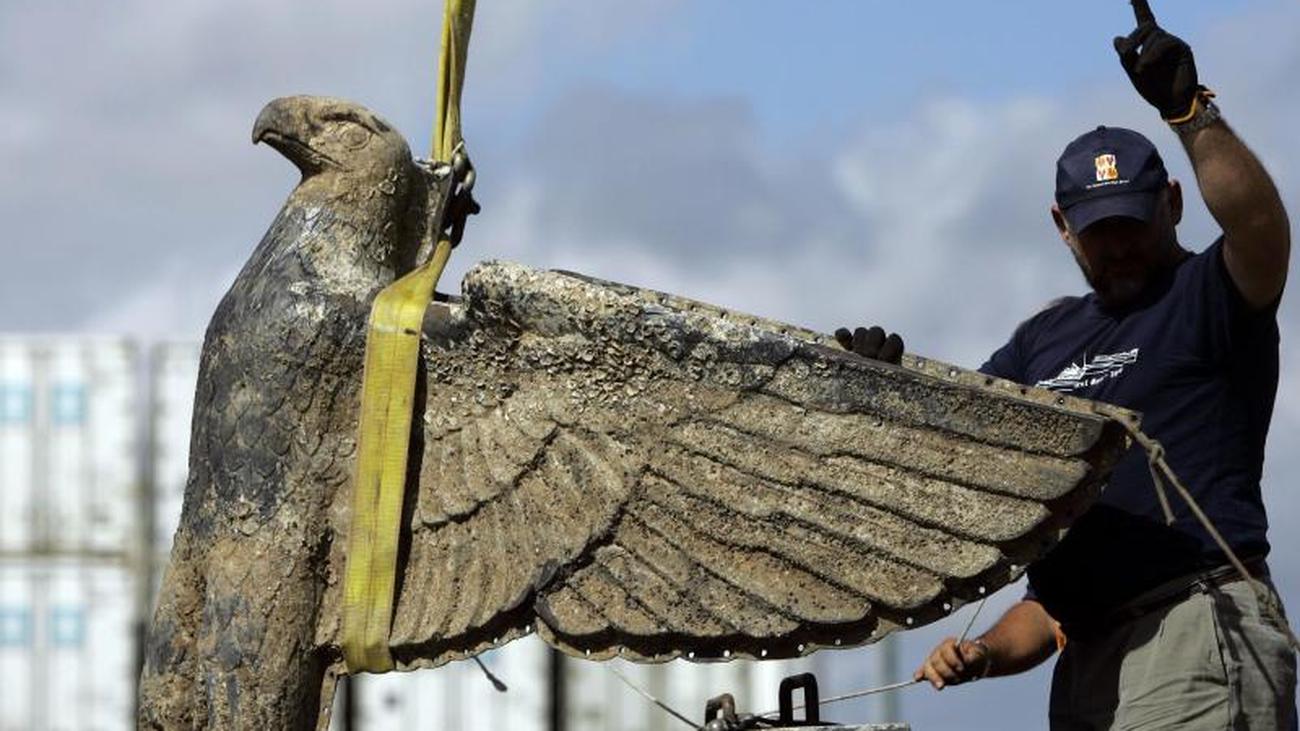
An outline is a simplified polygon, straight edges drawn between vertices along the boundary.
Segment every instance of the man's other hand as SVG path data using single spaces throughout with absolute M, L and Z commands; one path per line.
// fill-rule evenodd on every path
M 1179 121 L 1193 111 L 1193 104 L 1203 89 L 1199 84 L 1197 71 L 1192 51 L 1187 43 L 1159 27 L 1147 0 L 1133 0 L 1137 28 L 1127 36 L 1115 37 L 1114 44 L 1122 65 L 1139 94 L 1158 110 L 1166 121 Z
M 991 667 L 992 658 L 986 645 L 979 641 L 963 641 L 959 646 L 955 638 L 949 636 L 935 648 L 921 667 L 916 670 L 913 677 L 914 681 L 926 680 L 937 690 L 942 690 L 945 686 L 956 685 L 987 676 Z
M 841 347 L 863 357 L 899 365 L 905 348 L 900 335 L 892 333 L 887 336 L 883 328 L 879 326 L 869 328 L 859 327 L 851 332 L 846 328 L 839 328 L 835 333 L 835 338 Z

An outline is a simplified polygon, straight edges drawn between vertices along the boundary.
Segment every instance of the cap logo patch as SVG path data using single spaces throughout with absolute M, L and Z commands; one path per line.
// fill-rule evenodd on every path
M 1096 179 L 1099 182 L 1117 180 L 1119 176 L 1116 157 L 1114 154 L 1102 154 L 1095 157 Z

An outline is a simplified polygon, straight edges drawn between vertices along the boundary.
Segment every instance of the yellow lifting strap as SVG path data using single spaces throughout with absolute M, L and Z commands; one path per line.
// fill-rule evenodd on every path
M 351 526 L 347 544 L 342 625 L 342 648 L 348 673 L 391 671 L 394 666 L 388 646 L 395 599 L 397 553 L 409 450 L 420 339 L 424 314 L 452 250 L 452 241 L 440 235 L 430 260 L 380 292 L 372 306 L 366 346 Z M 440 53 L 435 126 L 432 155 L 435 162 L 449 162 L 461 141 L 460 101 L 475 0 L 446 0 Z

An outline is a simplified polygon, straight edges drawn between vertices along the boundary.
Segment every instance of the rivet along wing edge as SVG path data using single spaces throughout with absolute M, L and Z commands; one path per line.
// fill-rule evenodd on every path
M 1072 519 L 1093 502 L 1127 442 L 1122 424 L 1094 413 L 1090 402 L 1032 389 L 908 354 L 902 367 L 867 361 L 833 347 L 823 335 L 672 296 L 568 273 L 487 261 L 465 275 L 462 299 L 433 305 L 425 322 L 423 440 L 413 452 L 420 479 L 408 493 L 403 562 L 391 644 L 399 667 L 424 667 L 468 657 L 532 631 L 571 655 L 649 660 L 795 657 L 819 648 L 870 643 L 895 630 L 923 625 L 1011 582 L 1061 537 Z

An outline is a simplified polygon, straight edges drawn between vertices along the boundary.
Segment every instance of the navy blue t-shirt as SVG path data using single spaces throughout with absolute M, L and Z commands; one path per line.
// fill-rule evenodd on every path
M 1264 448 L 1278 380 L 1278 332 L 1274 307 L 1253 311 L 1238 293 L 1224 265 L 1221 238 L 1200 254 L 1189 256 L 1154 284 L 1138 302 L 1122 311 L 1106 311 L 1093 294 L 1062 299 L 1022 324 L 980 370 L 988 374 L 1142 412 L 1142 430 L 1165 446 L 1167 461 L 1236 552 L 1245 559 L 1267 554 L 1267 522 L 1259 490 Z M 1098 620 L 1129 599 L 1168 580 L 1226 562 L 1220 550 L 1172 489 L 1167 491 L 1177 521 L 1167 527 L 1141 448 L 1135 446 L 1121 459 L 1098 503 L 1077 521 L 1059 545 L 1029 569 L 1030 590 L 1051 614 L 1066 625 Z

